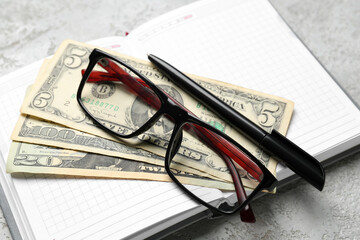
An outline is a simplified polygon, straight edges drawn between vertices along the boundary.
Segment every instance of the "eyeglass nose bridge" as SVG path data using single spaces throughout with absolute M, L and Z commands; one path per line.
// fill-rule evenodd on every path
M 169 98 L 168 98 L 166 102 L 164 104 L 165 113 L 173 118 L 176 123 L 181 123 L 186 121 L 189 117 L 189 112 L 184 109 L 177 103 L 173 100 Z

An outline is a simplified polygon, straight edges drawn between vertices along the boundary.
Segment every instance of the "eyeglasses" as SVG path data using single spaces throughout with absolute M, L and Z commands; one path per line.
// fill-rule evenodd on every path
M 255 218 L 249 204 L 256 194 L 263 190 L 270 190 L 276 179 L 261 162 L 243 147 L 231 138 L 216 128 L 202 121 L 181 104 L 181 98 L 176 89 L 166 86 L 158 87 L 135 69 L 121 60 L 95 48 L 90 55 L 90 61 L 86 70 L 82 72 L 83 76 L 77 94 L 77 101 L 92 121 L 105 131 L 115 136 L 125 139 L 145 139 L 161 148 L 166 149 L 165 160 L 165 169 L 172 180 L 188 195 L 211 210 L 214 215 L 231 214 L 240 210 L 241 219 L 246 222 L 254 222 Z M 176 174 L 184 166 L 202 173 L 203 169 L 196 169 L 204 161 L 208 164 L 214 163 L 214 166 L 221 167 L 218 171 L 233 185 L 231 190 L 225 190 L 216 185 L 210 188 L 201 187 L 196 184 L 190 184 Z M 244 178 L 253 188 L 244 188 L 243 183 Z M 215 200 L 211 199 L 214 195 L 221 196 Z M 236 195 L 232 195 L 235 190 Z

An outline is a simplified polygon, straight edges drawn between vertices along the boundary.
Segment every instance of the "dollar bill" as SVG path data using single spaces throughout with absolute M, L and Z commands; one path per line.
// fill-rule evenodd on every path
M 31 116 L 21 114 L 12 134 L 11 139 L 20 142 L 34 143 L 42 145 L 74 150 L 85 152 L 94 153 L 110 156 L 135 160 L 157 165 L 164 166 L 164 158 L 151 152 L 131 146 L 124 145 L 124 144 L 94 135 L 90 134 L 55 123 Z
M 17 142 L 12 142 L 9 153 L 6 168 L 8 173 L 16 173 L 20 172 L 40 174 L 49 174 L 94 177 L 144 180 L 149 180 L 171 182 L 172 180 L 168 175 L 164 167 L 142 162 L 134 161 L 127 159 L 77 151 L 56 148 L 40 145 Z M 216 180 L 179 170 L 175 174 L 177 178 L 180 178 L 183 183 L 226 190 L 234 190 L 233 184 Z
M 76 100 L 76 93 L 81 77 L 81 70 L 87 67 L 89 54 L 95 47 L 72 41 L 66 41 L 60 47 L 52 59 L 44 73 L 38 77 L 31 92 L 27 97 L 22 105 L 21 112 L 51 121 L 108 139 L 116 141 L 122 141 L 108 134 L 93 124 L 79 106 Z M 190 75 L 190 77 L 238 111 L 269 132 L 274 128 L 285 135 L 293 109 L 293 103 L 285 99 L 212 80 Z M 136 69 L 184 105 L 200 118 L 223 131 L 241 144 L 260 160 L 271 172 L 275 173 L 276 161 L 265 154 L 254 144 L 233 129 L 223 120 L 208 110 L 172 83 L 149 63 L 112 52 L 111 53 Z M 196 143 L 189 142 L 184 147 L 189 156 L 196 154 L 196 158 L 188 158 L 187 165 L 223 179 L 224 162 L 206 158 L 207 154 L 201 148 L 195 149 Z M 136 146 L 150 151 L 163 157 L 171 134 L 167 123 L 161 123 L 162 129 L 154 128 L 141 136 L 143 144 Z M 114 116 L 125 121 L 136 121 L 129 111 L 118 111 Z M 104 120 L 103 124 L 109 124 L 121 130 L 124 126 L 120 123 Z M 100 98 L 91 100 L 101 102 Z
M 19 142 L 30 143 L 78 151 L 98 154 L 115 157 L 152 164 L 160 166 L 164 166 L 165 162 L 163 157 L 142 149 L 124 145 L 124 144 L 106 139 L 63 126 L 55 123 L 27 115 L 20 115 L 18 121 L 12 134 L 11 139 Z M 175 164 L 172 166 L 176 169 L 201 176 L 214 179 L 218 179 L 217 177 L 195 169 Z M 30 171 L 31 167 L 26 170 Z

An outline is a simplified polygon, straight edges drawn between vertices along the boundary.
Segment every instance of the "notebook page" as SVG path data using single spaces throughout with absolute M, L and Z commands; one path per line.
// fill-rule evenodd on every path
M 3 158 L 6 159 L 7 155 L 10 145 L 10 137 L 11 133 L 15 126 L 17 117 L 19 116 L 19 107 L 23 100 L 27 86 L 32 84 L 37 75 L 37 70 L 41 68 L 42 60 L 41 60 L 27 66 L 18 71 L 9 74 L 4 77 L 0 78 L 0 83 L 2 87 L 0 89 L 0 101 L 4 103 L 4 107 L 1 111 L 1 117 L 2 123 L 0 129 L 0 150 L 3 155 Z M 12 122 L 11 119 L 16 119 Z M 16 81 L 12 80 L 16 79 Z
M 0 127 L 1 139 L 1 152 L 4 156 L 0 166 L 3 174 L 14 198 L 11 206 L 17 209 L 15 218 L 25 239 L 117 239 L 133 234 L 138 231 L 183 212 L 200 206 L 182 193 L 174 183 L 143 181 L 91 179 L 84 179 L 77 177 L 67 177 L 32 175 L 22 175 L 13 177 L 5 173 L 5 162 L 10 142 L 9 136 L 19 115 L 19 109 L 27 86 L 33 82 L 42 62 L 37 62 L 0 79 L 0 83 L 7 88 L 2 89 L 1 100 L 6 108 L 1 110 L 0 120 L 5 124 Z M 92 43 L 99 46 L 108 47 L 118 51 L 123 44 L 118 44 L 120 40 L 115 38 L 114 40 L 105 39 Z M 213 199 L 220 196 L 212 195 Z
M 32 239 L 119 239 L 130 235 L 157 222 L 197 206 L 187 196 L 183 196 L 181 191 L 171 183 L 125 180 L 108 180 L 90 179 L 46 177 L 42 176 L 30 176 L 26 178 L 15 178 L 13 181 L 26 212 L 26 216 L 34 235 Z
M 294 113 L 287 136 L 293 141 L 321 161 L 360 143 L 360 115 L 359 111 L 283 21 L 274 8 L 265 0 L 231 0 L 227 1 L 212 0 L 201 1 L 166 14 L 147 23 L 130 33 L 127 39 L 134 46 L 133 51 L 138 51 L 137 57 L 147 58 L 142 53 L 150 53 L 162 58 L 182 71 L 207 77 L 280 96 L 294 101 L 295 105 Z
M 2 123 L 0 126 L 0 157 L 1 183 L 12 211 L 13 216 L 16 222 L 22 222 L 22 209 L 18 209 L 21 205 L 18 198 L 12 198 L 12 196 L 16 196 L 17 194 L 9 174 L 6 174 L 6 161 L 11 141 L 10 138 L 11 133 L 16 123 L 16 119 L 18 118 L 20 106 L 23 100 L 27 86 L 28 86 L 33 82 L 42 63 L 42 61 L 38 61 L 19 70 L 0 78 L 0 83 L 2 87 L 0 90 L 0 101 L 5 104 L 1 111 L 0 118 Z M 27 223 L 18 226 L 21 235 L 26 235 L 29 229 Z

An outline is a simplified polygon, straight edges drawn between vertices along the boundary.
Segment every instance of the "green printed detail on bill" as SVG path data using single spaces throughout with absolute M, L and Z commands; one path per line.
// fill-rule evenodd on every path
M 101 101 L 98 100 L 99 96 L 97 95 L 98 98 L 97 99 L 85 97 L 84 97 L 80 99 L 85 103 L 86 103 L 97 106 L 102 107 L 106 109 L 113 110 L 113 111 L 117 111 L 119 110 L 119 106 L 105 102 Z M 71 97 L 72 99 L 76 99 L 76 95 L 74 92 Z
M 119 106 L 112 104 L 111 104 L 94 99 L 91 99 L 87 97 L 80 99 L 83 101 L 81 102 L 87 103 L 91 105 L 100 106 L 98 107 L 103 107 L 103 108 L 115 111 L 118 111 L 119 110 Z
M 224 132 L 225 128 L 225 126 L 224 126 L 220 123 L 216 121 L 212 120 L 208 122 L 208 124 L 223 132 Z

